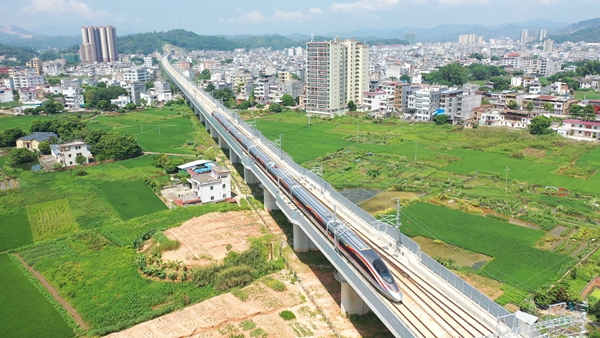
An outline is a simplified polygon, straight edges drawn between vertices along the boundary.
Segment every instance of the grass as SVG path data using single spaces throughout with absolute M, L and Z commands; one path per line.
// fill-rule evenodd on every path
M 162 202 L 143 181 L 110 181 L 101 183 L 101 188 L 110 203 L 120 216 L 122 220 L 128 220 L 137 217 L 150 214 L 162 210 L 168 209 Z
M 187 107 L 184 108 L 178 107 L 179 110 L 159 109 L 152 109 L 129 113 L 118 116 L 114 116 L 104 115 L 96 117 L 92 122 L 88 123 L 89 129 L 98 129 L 132 135 L 137 139 L 144 151 L 184 154 L 194 154 L 196 151 L 193 145 L 194 138 L 192 134 L 193 130 L 193 126 L 188 117 L 189 112 L 184 115 L 184 110 L 190 111 Z M 188 140 L 193 144 L 188 144 Z
M 72 337 L 76 335 L 63 319 L 59 313 L 29 281 L 19 268 L 11 261 L 7 254 L 0 254 L 0 270 L 3 272 L 0 275 L 0 299 L 0 318 L 2 318 L 2 325 L 0 325 L 0 336 L 5 337 Z
M 27 209 L 27 213 L 34 241 L 38 242 L 72 233 L 78 230 L 78 225 L 74 218 L 68 203 L 66 199 L 61 199 L 30 205 Z
M 5 215 L 0 215 L 2 221 L 0 224 L 0 247 L 0 252 L 16 248 L 25 245 L 33 243 L 33 238 L 28 218 L 26 212 L 17 212 L 17 213 Z
M 484 217 L 464 213 L 459 211 L 424 203 L 417 203 L 403 209 L 402 232 L 411 237 L 420 235 L 479 253 L 494 257 L 482 270 L 484 275 L 512 285 L 518 286 L 530 291 L 535 290 L 543 284 L 559 276 L 573 260 L 569 257 L 537 249 L 533 245 L 544 235 L 543 231 L 531 229 Z
M 591 91 L 575 91 L 575 92 L 574 96 L 576 100 L 582 100 L 585 98 L 584 97 L 589 100 L 596 100 L 600 99 L 600 93 L 595 92 Z

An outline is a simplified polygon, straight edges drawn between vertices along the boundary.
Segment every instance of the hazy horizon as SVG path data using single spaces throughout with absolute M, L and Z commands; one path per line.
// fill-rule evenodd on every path
M 302 2 L 283 2 L 263 1 L 249 2 L 234 0 L 202 2 L 183 0 L 176 3 L 150 0 L 140 4 L 113 0 L 18 0 L 8 4 L 0 5 L 3 26 L 17 26 L 32 32 L 47 35 L 78 35 L 81 26 L 98 25 L 114 25 L 120 35 L 152 31 L 164 31 L 180 28 L 203 35 L 270 34 L 323 34 L 364 29 L 395 29 L 403 27 L 428 28 L 446 24 L 476 24 L 489 26 L 545 20 L 567 24 L 593 18 L 583 10 L 565 11 L 565 4 L 557 0 L 532 0 L 527 2 L 512 0 L 364 0 L 343 2 L 326 0 L 306 0 Z M 576 8 L 600 6 L 600 0 L 571 0 L 568 5 Z

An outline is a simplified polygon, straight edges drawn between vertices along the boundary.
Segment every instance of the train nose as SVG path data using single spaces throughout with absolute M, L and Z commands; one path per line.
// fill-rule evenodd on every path
M 394 302 L 401 302 L 403 296 L 401 292 L 390 292 L 390 295 Z

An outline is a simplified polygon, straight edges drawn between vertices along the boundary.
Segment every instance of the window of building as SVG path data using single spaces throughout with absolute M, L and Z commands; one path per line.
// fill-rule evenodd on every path
M 68 155 L 70 159 L 72 156 L 71 154 Z
M 225 188 L 226 186 L 226 184 L 222 184 L 222 188 Z
M 211 200 L 214 200 L 214 196 L 211 196 Z
M 211 185 L 210 190 L 213 190 L 214 188 L 214 186 L 212 186 Z
M 223 198 L 226 198 L 226 194 L 223 194 Z

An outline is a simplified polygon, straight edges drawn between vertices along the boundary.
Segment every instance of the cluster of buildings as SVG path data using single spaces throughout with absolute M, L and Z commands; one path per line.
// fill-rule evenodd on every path
M 86 164 L 91 162 L 93 158 L 88 145 L 82 141 L 73 141 L 64 143 L 60 143 L 58 136 L 53 132 L 35 132 L 31 134 L 20 138 L 16 140 L 16 148 L 24 148 L 33 151 L 39 151 L 39 146 L 41 142 L 50 142 L 51 155 L 57 163 L 64 167 L 70 167 L 79 164 Z M 81 163 L 77 163 L 78 156 L 84 159 Z

